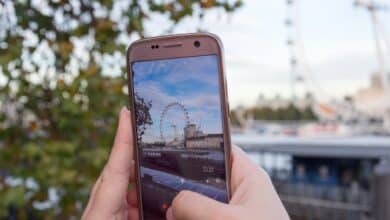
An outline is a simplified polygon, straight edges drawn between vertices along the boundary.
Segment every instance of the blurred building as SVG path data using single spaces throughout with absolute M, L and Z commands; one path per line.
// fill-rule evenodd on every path
M 379 73 L 375 73 L 371 75 L 370 85 L 366 88 L 360 89 L 353 97 L 354 102 L 357 109 L 367 114 L 372 115 L 383 115 L 387 114 L 390 110 L 390 96 L 384 87 L 384 84 L 381 77 Z M 387 85 L 390 85 L 390 74 L 388 74 L 387 81 Z
M 221 148 L 223 143 L 223 135 L 221 134 L 208 134 L 206 135 L 194 137 L 186 138 L 185 143 L 186 148 Z
M 186 148 L 221 148 L 223 145 L 223 135 L 221 134 L 203 134 L 205 133 L 198 128 L 197 128 L 195 124 L 188 124 L 184 129 L 185 138 L 184 139 L 184 144 Z
M 388 73 L 387 82 L 382 82 L 382 78 L 380 74 L 374 72 L 371 77 L 369 86 L 361 89 L 351 96 L 346 97 L 342 100 L 332 100 L 325 103 L 315 103 L 313 106 L 314 111 L 320 120 L 320 121 L 331 122 L 340 122 L 352 124 L 361 124 L 362 127 L 361 131 L 365 131 L 367 133 L 388 133 L 390 130 L 390 90 L 385 88 L 387 87 L 383 85 L 390 85 L 390 75 Z

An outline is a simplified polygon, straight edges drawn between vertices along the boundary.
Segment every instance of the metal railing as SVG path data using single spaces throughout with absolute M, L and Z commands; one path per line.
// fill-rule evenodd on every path
M 274 183 L 277 190 L 282 200 L 293 219 L 301 219 L 336 220 L 340 219 L 347 220 L 367 220 L 372 219 L 371 196 L 370 192 L 360 187 L 325 186 L 321 186 L 310 184 L 297 183 L 281 182 L 276 180 Z

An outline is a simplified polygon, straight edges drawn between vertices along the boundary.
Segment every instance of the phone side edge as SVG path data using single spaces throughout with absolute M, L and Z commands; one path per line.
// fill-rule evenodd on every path
M 127 50 L 126 54 L 126 58 L 127 78 L 129 103 L 131 114 L 132 124 L 133 146 L 134 147 L 133 151 L 133 155 L 135 163 L 134 171 L 134 175 L 137 198 L 138 204 L 138 211 L 140 220 L 144 220 L 143 214 L 142 197 L 141 193 L 140 172 L 139 149 L 136 137 L 137 137 L 136 126 L 135 104 L 134 103 L 135 97 L 134 92 L 133 77 L 132 66 L 131 53 L 136 45 L 143 42 L 142 38 L 130 44 Z
M 232 194 L 231 180 L 232 160 L 232 145 L 231 141 L 230 122 L 229 105 L 226 76 L 225 68 L 224 49 L 223 44 L 221 40 L 217 35 L 210 33 L 204 33 L 202 34 L 214 40 L 217 45 L 218 51 L 218 57 L 220 88 L 220 93 L 221 109 L 223 117 L 223 123 L 224 143 L 225 162 L 227 163 L 225 166 L 226 180 L 228 196 L 228 200 L 230 201 Z

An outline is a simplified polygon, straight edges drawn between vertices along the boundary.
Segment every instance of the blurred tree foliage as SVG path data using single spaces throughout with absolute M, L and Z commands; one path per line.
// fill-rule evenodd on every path
M 284 121 L 298 121 L 302 120 L 307 121 L 314 121 L 319 119 L 317 117 L 310 106 L 301 109 L 292 104 L 289 104 L 285 107 L 276 108 L 266 107 L 256 107 L 243 110 L 242 113 L 245 118 L 252 117 L 256 120 Z M 237 125 L 240 123 L 237 117 L 237 110 L 233 110 L 231 113 L 231 120 L 232 124 Z
M 190 16 L 201 16 L 210 9 L 219 8 L 225 12 L 231 12 L 240 7 L 242 1 L 214 0 L 182 0 L 170 1 L 148 0 L 143 1 L 129 0 L 0 0 L 0 219 L 71 219 L 80 215 L 85 204 L 91 187 L 107 158 L 114 134 L 119 108 L 127 103 L 125 72 L 125 48 L 132 39 L 145 36 L 145 22 L 153 16 L 167 19 L 171 27 L 166 27 L 167 31 L 184 18 Z

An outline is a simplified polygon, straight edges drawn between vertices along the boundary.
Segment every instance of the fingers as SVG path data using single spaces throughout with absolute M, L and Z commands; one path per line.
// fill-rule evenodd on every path
M 137 208 L 138 207 L 138 203 L 137 192 L 135 188 L 132 189 L 128 191 L 127 200 L 129 206 Z
M 236 146 L 232 146 L 232 161 L 231 180 L 231 184 L 233 195 L 239 185 L 244 181 L 244 179 L 255 174 L 264 175 L 265 171 L 253 162 L 250 159 L 243 150 Z
M 136 208 L 132 207 L 128 209 L 128 218 L 126 219 L 132 220 L 136 220 L 140 219 L 139 217 L 139 213 L 138 208 Z
M 133 220 L 137 220 L 139 219 L 138 202 L 137 196 L 137 192 L 136 188 L 131 188 L 133 189 L 130 189 L 127 196 L 128 210 L 128 218 L 126 219 Z
M 109 170 L 118 173 L 122 173 L 126 174 L 126 176 L 134 178 L 134 172 L 130 172 L 133 165 L 133 137 L 131 120 L 130 111 L 127 110 L 126 107 L 123 107 L 120 113 L 120 117 L 119 121 L 116 135 L 113 147 L 107 165 Z M 132 176 L 129 175 L 132 174 Z
M 227 219 L 226 216 L 230 211 L 227 205 L 219 202 L 197 193 L 189 191 L 181 191 L 174 199 L 171 207 L 167 211 L 167 215 L 166 213 L 167 220 L 210 220 Z
M 111 215 L 116 213 L 127 205 L 126 198 L 129 184 L 129 180 L 134 179 L 133 141 L 130 112 L 126 108 L 122 108 L 119 119 L 118 127 L 113 147 L 108 161 L 101 175 L 97 184 L 97 188 L 93 195 L 90 210 L 98 211 L 98 216 L 102 217 Z
M 232 166 L 232 177 L 231 181 L 233 196 L 229 204 L 233 204 L 248 208 L 248 210 L 260 211 L 262 219 L 289 219 L 288 215 L 274 188 L 269 176 L 263 169 L 253 162 L 250 159 L 239 147 L 233 147 L 232 154 L 233 165 Z
M 84 219 L 85 214 L 88 213 L 91 208 L 93 201 L 94 200 L 97 189 L 99 187 L 101 180 L 100 182 L 101 177 L 99 175 L 99 177 L 96 182 L 95 182 L 91 192 L 90 195 L 87 206 L 84 211 L 82 219 Z

